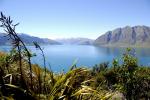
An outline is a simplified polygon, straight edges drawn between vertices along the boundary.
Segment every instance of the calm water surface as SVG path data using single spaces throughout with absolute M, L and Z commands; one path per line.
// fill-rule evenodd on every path
M 96 64 L 98 64 L 104 62 L 110 62 L 115 58 L 121 59 L 123 53 L 125 52 L 126 48 L 118 48 L 100 47 L 84 45 L 49 45 L 47 46 L 42 46 L 43 50 L 44 48 L 45 57 L 46 55 L 47 66 L 51 66 L 51 69 L 57 72 L 64 70 L 68 70 L 75 60 L 76 62 L 77 60 L 77 66 L 84 66 L 91 67 Z M 142 65 L 149 65 L 150 67 L 150 48 L 137 48 L 133 50 L 133 54 L 135 54 L 139 59 L 139 64 Z M 41 65 L 42 66 L 43 66 L 43 62 L 41 54 L 42 53 L 38 50 L 37 50 L 32 46 L 27 47 L 33 52 L 37 54 L 38 55 L 32 58 L 32 63 L 36 63 Z M 8 51 L 12 48 L 9 46 L 0 46 L 0 50 L 3 51 Z

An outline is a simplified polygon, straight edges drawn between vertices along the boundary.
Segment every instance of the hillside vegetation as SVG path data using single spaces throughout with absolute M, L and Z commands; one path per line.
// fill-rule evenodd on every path
M 131 54 L 131 49 L 128 48 L 126 52 L 122 57 L 122 64 L 119 64 L 118 60 L 116 59 L 112 62 L 112 66 L 108 66 L 108 63 L 104 63 L 93 66 L 93 69 L 84 68 L 81 66 L 77 67 L 74 63 L 67 72 L 54 73 L 52 70 L 48 70 L 45 64 L 45 59 L 44 52 L 36 42 L 34 42 L 35 47 L 41 51 L 43 58 L 44 67 L 39 67 L 41 66 L 35 64 L 31 64 L 30 60 L 33 55 L 26 47 L 24 43 L 18 36 L 12 26 L 17 26 L 12 24 L 10 17 L 6 17 L 1 13 L 0 21 L 2 22 L 1 25 L 6 31 L 8 33 L 8 37 L 13 41 L 12 45 L 13 47 L 10 53 L 0 53 L 0 99 L 5 100 L 114 100 L 118 99 L 137 100 L 139 99 L 146 100 L 150 99 L 150 67 L 142 66 L 138 66 L 138 59 Z
M 111 98 L 115 98 L 131 100 L 136 100 L 141 99 L 148 100 L 150 97 L 150 67 L 138 66 L 137 63 L 137 59 L 130 55 L 128 50 L 125 54 L 122 59 L 124 64 L 119 65 L 117 59 L 114 60 L 111 67 L 108 66 L 108 63 L 103 63 L 95 66 L 91 69 L 81 67 L 76 67 L 76 65 L 71 66 L 71 69 L 66 72 L 54 73 L 50 70 L 45 69 L 35 64 L 32 64 L 32 82 L 30 75 L 30 69 L 26 60 L 26 56 L 25 55 L 22 61 L 22 72 L 21 74 L 19 63 L 19 56 L 16 50 L 13 50 L 9 53 L 0 53 L 0 78 L 1 90 L 0 92 L 1 98 L 9 100 L 15 99 L 16 100 L 25 100 L 29 99 L 34 100 L 44 100 L 42 99 L 51 100 L 56 100 L 60 99 L 69 100 L 111 100 Z M 122 95 L 121 98 L 118 94 Z

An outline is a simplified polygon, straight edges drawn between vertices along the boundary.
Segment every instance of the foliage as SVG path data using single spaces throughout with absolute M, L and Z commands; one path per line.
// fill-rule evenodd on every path
M 111 67 L 104 71 L 106 72 L 100 71 L 98 71 L 96 75 L 91 74 L 96 78 L 94 79 L 96 79 L 94 83 L 95 85 L 96 83 L 95 87 L 99 86 L 104 89 L 114 91 L 119 91 L 122 93 L 123 93 L 127 100 L 136 100 L 140 98 L 142 99 L 146 99 L 146 100 L 150 98 L 150 68 L 148 67 L 138 66 L 137 58 L 131 53 L 132 51 L 131 49 L 127 48 L 126 52 L 123 56 L 122 59 L 122 63 L 120 66 L 117 59 L 114 59 L 113 64 L 112 62 L 112 67 Z

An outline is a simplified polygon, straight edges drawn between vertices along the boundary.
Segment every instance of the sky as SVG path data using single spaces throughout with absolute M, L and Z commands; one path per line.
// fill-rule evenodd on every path
M 9 16 L 13 19 L 15 23 L 19 22 L 20 23 L 16 31 L 19 33 L 25 33 L 34 36 L 38 36 L 38 37 L 54 39 L 59 38 L 71 38 L 82 37 L 94 39 L 108 31 L 120 27 L 130 26 L 143 25 L 150 26 L 150 0 L 0 0 L 0 11 L 4 13 L 5 15 Z M 4 31 L 1 28 L 0 31 Z

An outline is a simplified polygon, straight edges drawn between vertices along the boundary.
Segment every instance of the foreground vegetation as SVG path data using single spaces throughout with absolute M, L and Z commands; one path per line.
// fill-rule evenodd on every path
M 18 65 L 19 61 L 17 52 L 14 49 L 12 52 L 5 54 L 7 53 L 0 53 L 0 79 L 1 89 L 0 93 L 1 99 L 4 98 L 10 100 L 8 99 L 14 100 L 12 99 L 21 100 L 25 100 L 29 99 L 36 100 L 44 99 L 49 100 L 59 100 L 57 99 L 63 100 L 61 99 L 70 100 L 90 100 L 88 99 L 97 100 L 105 100 L 113 98 L 125 99 L 125 98 L 129 100 L 136 100 L 140 99 L 147 100 L 150 98 L 150 68 L 148 67 L 138 66 L 137 63 L 137 59 L 130 55 L 128 50 L 125 55 L 124 53 L 122 60 L 123 60 L 123 63 L 119 65 L 117 60 L 114 60 L 112 66 L 108 68 L 108 63 L 104 63 L 102 64 L 96 65 L 91 69 L 85 68 L 81 68 L 83 67 L 77 68 L 74 64 L 72 67 L 68 72 L 64 73 L 53 73 L 52 71 L 46 70 L 35 64 L 32 64 L 32 74 L 33 78 L 31 83 L 30 76 L 30 69 L 26 60 L 25 58 L 22 62 L 22 76 L 21 78 L 20 70 Z M 121 94 L 122 96 L 120 97 L 116 94 Z
M 108 66 L 108 63 L 104 63 L 97 65 L 93 66 L 92 69 L 80 67 L 76 67 L 75 63 L 71 67 L 67 72 L 53 73 L 53 71 L 47 69 L 47 67 L 45 64 L 45 58 L 44 53 L 41 47 L 35 42 L 34 43 L 35 47 L 41 51 L 43 58 L 44 67 L 41 67 L 35 64 L 31 64 L 31 60 L 30 60 L 33 55 L 29 51 L 24 43 L 18 36 L 15 31 L 15 26 L 18 24 L 13 25 L 10 17 L 5 17 L 1 12 L 1 16 L 0 20 L 2 23 L 1 27 L 3 27 L 8 35 L 8 37 L 12 40 L 12 44 L 13 48 L 10 53 L 0 53 L 0 99 L 7 100 L 65 100 L 113 100 L 118 99 L 137 100 L 139 99 L 146 100 L 150 99 L 150 67 L 143 66 L 139 66 L 137 58 L 131 54 L 132 49 L 128 49 L 123 55 L 121 59 L 121 65 L 117 59 L 114 59 L 111 66 Z

